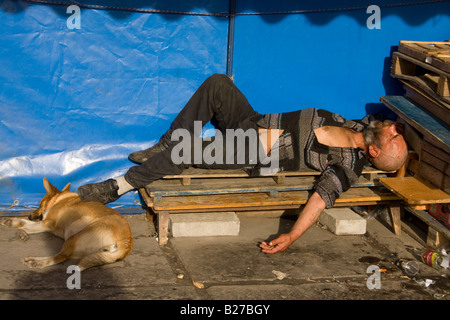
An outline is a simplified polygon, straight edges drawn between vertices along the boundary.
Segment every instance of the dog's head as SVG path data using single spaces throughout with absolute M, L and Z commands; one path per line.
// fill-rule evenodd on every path
M 45 214 L 52 206 L 54 201 L 51 200 L 56 196 L 66 191 L 70 191 L 70 182 L 65 186 L 61 192 L 55 187 L 45 178 L 43 180 L 43 184 L 46 191 L 46 195 L 42 198 L 37 209 L 30 214 L 28 218 L 33 221 L 38 221 L 42 220 Z

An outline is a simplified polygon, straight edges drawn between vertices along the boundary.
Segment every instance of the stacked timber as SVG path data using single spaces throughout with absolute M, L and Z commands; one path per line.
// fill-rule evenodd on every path
M 400 116 L 398 117 L 409 126 L 409 133 L 405 132 L 405 138 L 409 144 L 416 152 L 417 157 L 411 160 L 408 169 L 411 174 L 450 194 L 450 46 L 450 42 L 400 41 L 398 51 L 393 53 L 392 58 L 391 75 L 403 83 L 405 91 L 404 97 L 383 97 L 382 101 Z M 449 203 L 429 202 L 433 204 L 428 207 L 428 212 L 450 229 Z M 403 98 L 408 101 L 404 101 L 398 98 Z
M 450 127 L 450 42 L 400 41 L 398 51 L 393 53 L 392 60 L 391 75 L 404 83 L 405 97 L 412 101 L 439 122 L 445 130 L 444 135 L 448 135 Z M 419 158 L 416 163 L 410 166 L 414 172 L 424 179 L 450 194 L 450 145 L 431 130 L 431 134 L 424 134 L 420 127 L 417 135 L 412 143 L 416 148 Z M 418 126 L 426 125 L 419 122 Z M 417 137 L 421 138 L 418 143 Z
M 404 84 L 406 92 L 405 96 L 416 102 L 435 115 L 447 124 L 450 124 L 450 42 L 424 42 L 400 41 L 398 51 L 393 53 L 391 74 L 395 78 L 400 79 Z

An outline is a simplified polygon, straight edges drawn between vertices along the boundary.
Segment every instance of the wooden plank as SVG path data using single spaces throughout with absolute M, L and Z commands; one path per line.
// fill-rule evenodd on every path
M 441 149 L 436 146 L 426 138 L 423 142 L 423 149 L 421 155 L 421 160 L 419 164 L 419 173 L 422 178 L 427 181 L 438 187 L 447 193 L 450 193 L 450 155 Z
M 450 164 L 450 154 L 445 152 L 445 151 L 440 148 L 433 143 L 434 141 L 431 140 L 427 137 L 426 136 L 423 143 L 423 147 L 424 151 L 430 153 L 442 161 L 448 164 Z M 450 172 L 443 170 L 447 173 L 446 174 L 450 175 Z
M 277 196 L 272 197 L 265 193 L 233 194 L 226 194 L 187 196 L 163 197 L 154 203 L 154 211 L 164 211 L 175 212 L 179 211 L 192 212 L 199 212 L 199 210 L 221 211 L 225 210 L 238 211 L 258 208 L 263 209 L 281 207 L 298 207 L 305 204 L 309 197 L 310 191 L 293 191 L 289 192 L 279 192 Z M 340 196 L 336 201 L 336 205 L 342 205 L 366 203 L 375 204 L 382 202 L 387 202 L 398 201 L 399 197 L 392 193 L 386 190 L 379 190 L 376 188 L 351 188 Z
M 446 104 L 443 100 L 441 100 L 437 97 L 433 97 L 429 94 L 422 90 L 418 87 L 406 80 L 400 80 L 404 85 L 405 93 L 405 97 L 411 100 L 420 105 L 433 114 L 438 116 L 442 120 L 446 123 L 450 125 L 450 104 Z
M 449 77 L 450 73 L 450 71 L 444 70 L 433 65 L 425 61 L 423 61 L 414 57 L 404 54 L 400 52 L 393 52 L 392 56 L 396 61 L 398 57 L 399 59 L 403 61 L 408 61 L 413 64 L 420 67 L 430 71 L 436 74 L 441 75 L 448 77 Z
M 446 97 L 450 96 L 450 83 L 449 78 L 445 77 L 440 77 L 438 80 L 437 92 L 439 96 Z
M 396 205 L 390 205 L 388 208 L 389 213 L 394 232 L 397 235 L 401 234 L 401 211 L 402 207 L 398 204 Z
M 194 178 L 229 178 L 250 177 L 244 170 L 236 169 L 232 169 L 228 170 L 224 169 L 202 169 L 191 167 L 182 172 L 181 174 L 175 175 L 167 175 L 162 178 L 165 179 L 171 179 Z
M 169 214 L 168 212 L 161 212 L 157 214 L 158 222 L 158 241 L 160 245 L 164 245 L 167 244 L 168 240 L 168 236 Z
M 392 55 L 391 75 L 395 78 L 406 80 L 414 83 L 427 93 L 434 96 L 435 95 L 447 103 L 450 103 L 448 78 L 450 78 L 450 74 L 425 63 L 398 52 L 394 52 Z M 422 71 L 427 69 L 427 72 Z
M 432 143 L 447 152 L 450 152 L 450 126 L 440 120 L 432 114 L 425 110 L 419 105 L 409 100 L 402 96 L 384 96 L 380 98 L 381 102 L 394 112 L 406 122 L 416 129 L 426 137 L 427 135 Z
M 450 240 L 450 229 L 449 229 L 434 218 L 432 215 L 425 211 L 421 210 L 414 210 L 410 208 L 406 207 L 406 210 L 414 215 L 424 222 L 428 227 L 427 241 L 427 245 L 429 245 L 436 248 Z
M 189 178 L 194 179 L 217 178 L 242 178 L 249 177 L 248 173 L 243 170 L 239 169 L 203 169 L 191 167 L 182 172 L 181 174 L 175 175 L 166 175 L 161 179 L 182 179 Z M 265 177 L 275 177 L 298 176 L 316 176 L 321 175 L 321 172 L 313 169 L 306 168 L 301 170 L 295 171 L 285 171 L 281 172 L 271 175 L 265 175 Z M 368 166 L 363 169 L 362 174 L 385 174 L 390 172 L 384 171 Z
M 409 205 L 422 205 L 436 203 L 450 203 L 450 195 L 436 187 L 429 184 L 415 177 L 407 177 L 399 178 L 381 178 L 380 182 L 387 188 L 402 199 Z
M 421 61 L 426 62 L 432 65 L 437 68 L 450 73 L 449 52 L 450 48 L 450 44 L 448 41 L 444 42 L 436 42 L 414 41 L 400 41 L 398 51 Z
M 316 178 L 312 176 L 310 177 L 285 177 L 284 182 L 280 183 L 275 182 L 272 177 L 235 178 L 231 179 L 216 178 L 202 179 L 193 179 L 189 186 L 182 185 L 179 180 L 158 180 L 145 187 L 149 197 L 183 196 L 192 195 L 208 195 L 217 194 L 266 192 L 271 193 L 284 191 L 311 190 L 315 184 Z M 361 176 L 358 181 L 352 187 L 372 187 L 380 184 L 376 180 L 370 181 Z
M 434 167 L 423 161 L 421 161 L 419 165 L 419 174 L 422 179 L 430 183 L 436 187 L 440 189 L 444 190 L 444 184 L 446 176 L 440 171 L 438 170 Z
M 429 150 L 425 150 L 425 146 L 422 151 L 421 160 L 426 163 L 431 165 L 438 170 L 444 174 L 448 175 L 449 165 L 450 161 L 446 161 L 444 157 L 440 157 L 438 153 L 431 153 L 427 151 Z
M 140 187 L 139 192 L 142 197 L 144 201 L 148 208 L 153 206 L 153 199 L 149 197 L 149 196 L 145 188 L 141 188 Z

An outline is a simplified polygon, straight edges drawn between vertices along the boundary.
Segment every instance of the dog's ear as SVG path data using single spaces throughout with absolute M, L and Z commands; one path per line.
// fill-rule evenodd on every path
M 48 195 L 49 194 L 55 194 L 60 191 L 55 187 L 44 177 L 43 182 L 44 187 Z
M 70 191 L 70 189 L 71 183 L 69 183 L 63 188 L 62 192 L 66 191 Z

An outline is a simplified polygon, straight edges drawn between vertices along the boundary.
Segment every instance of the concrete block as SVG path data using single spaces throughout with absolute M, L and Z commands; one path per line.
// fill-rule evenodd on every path
M 235 212 L 213 212 L 209 213 L 192 213 L 172 214 L 170 215 L 169 228 L 171 231 L 173 237 L 189 237 L 212 236 L 236 236 L 239 234 L 240 226 L 240 221 Z
M 331 209 L 325 209 L 320 216 L 318 220 L 321 224 L 325 225 L 331 232 L 337 235 L 358 235 L 366 233 L 366 220 L 356 213 L 349 208 L 333 208 Z

